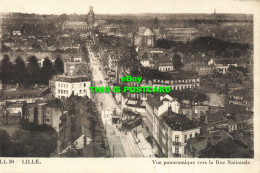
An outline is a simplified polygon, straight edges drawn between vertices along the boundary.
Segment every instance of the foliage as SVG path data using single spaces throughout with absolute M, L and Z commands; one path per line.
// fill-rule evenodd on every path
M 7 46 L 4 44 L 2 44 L 1 47 L 1 51 L 4 52 L 11 52 L 11 48 Z
M 25 64 L 23 60 L 20 56 L 18 56 L 15 61 L 15 64 L 13 66 L 13 76 L 14 82 L 20 83 L 23 82 L 23 81 L 27 74 L 27 70 Z
M 6 131 L 2 130 L 0 130 L 0 156 L 13 157 L 49 157 L 51 153 L 55 152 L 57 145 L 57 140 L 58 140 L 56 131 L 50 126 L 44 125 L 27 124 L 21 129 L 15 131 L 12 135 L 12 137 L 9 136 Z
M 62 74 L 64 70 L 63 63 L 63 62 L 60 57 L 56 58 L 54 65 L 52 63 L 48 57 L 45 58 L 43 62 L 43 66 L 41 69 L 38 63 L 38 59 L 34 56 L 29 57 L 28 60 L 28 64 L 26 67 L 24 60 L 19 56 L 15 59 L 14 63 L 11 62 L 9 56 L 4 54 L 4 58 L 0 61 L 0 81 L 1 79 L 4 84 L 11 84 L 18 83 L 27 86 L 35 84 L 48 84 L 49 81 L 54 74 Z
M 40 69 L 37 58 L 34 56 L 32 56 L 28 58 L 28 62 L 29 62 L 27 69 L 28 69 L 28 83 L 30 84 L 34 84 L 39 82 L 41 77 L 40 74 Z
M 6 83 L 11 79 L 12 75 L 11 77 L 12 71 L 12 63 L 11 63 L 8 55 L 4 55 L 4 57 L 0 64 L 0 68 L 1 72 L 0 77 L 1 78 L 3 83 Z
M 175 54 L 172 59 L 174 68 L 175 68 L 175 70 L 179 71 L 183 65 L 183 63 L 182 63 L 180 55 L 176 54 Z
M 5 157 L 8 156 L 8 155 L 10 148 L 9 148 L 11 143 L 10 138 L 6 131 L 1 129 L 0 130 L 0 140 L 1 138 L 0 143 L 0 158 L 1 156 Z
M 48 59 L 50 58 L 46 57 L 43 62 L 43 67 L 41 69 L 41 76 L 43 80 L 44 84 L 48 84 L 48 82 L 52 76 L 53 74 L 53 67 L 52 62 Z
M 57 74 L 63 74 L 64 72 L 64 67 L 63 62 L 60 57 L 57 57 L 54 63 L 54 68 L 53 66 L 54 70 L 54 73 Z
M 229 58 L 231 56 L 227 56 L 227 50 L 234 50 L 233 53 L 234 58 L 238 58 L 242 55 L 247 53 L 250 48 L 250 45 L 248 44 L 235 43 L 231 43 L 216 38 L 210 37 L 199 37 L 187 43 L 177 42 L 165 39 L 158 39 L 156 43 L 157 47 L 162 48 L 169 49 L 173 48 L 175 52 L 192 53 L 192 54 L 201 53 L 203 52 L 206 53 L 210 51 L 215 52 L 216 57 L 217 56 L 226 56 Z

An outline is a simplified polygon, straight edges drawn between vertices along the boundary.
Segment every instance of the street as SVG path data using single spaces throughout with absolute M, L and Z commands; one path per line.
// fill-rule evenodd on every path
M 143 157 L 143 155 L 133 136 L 134 135 L 130 132 L 125 133 L 125 131 L 121 131 L 116 127 L 117 126 L 112 124 L 112 119 L 111 115 L 113 111 L 115 108 L 120 111 L 121 111 L 116 102 L 111 92 L 107 93 L 95 93 L 95 100 L 96 98 L 98 104 L 101 108 L 102 114 L 102 121 L 104 125 L 106 132 L 108 143 L 110 148 L 111 154 L 114 157 Z M 91 51 L 89 46 L 87 46 L 87 48 L 89 52 L 90 62 L 90 66 L 93 70 L 92 72 L 93 76 L 93 80 L 96 85 L 96 87 L 100 87 L 103 86 L 103 87 L 108 86 L 108 84 L 105 79 L 104 75 L 101 70 L 99 62 Z M 102 83 L 99 82 L 102 81 Z

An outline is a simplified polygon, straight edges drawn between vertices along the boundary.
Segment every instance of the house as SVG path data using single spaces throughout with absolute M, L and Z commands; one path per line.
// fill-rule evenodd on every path
M 225 112 L 227 116 L 228 122 L 229 132 L 237 130 L 252 129 L 253 127 L 253 113 L 247 111 L 247 107 L 242 105 L 238 105 L 230 104 L 226 106 L 225 111 Z
M 19 35 L 20 36 L 21 35 L 21 31 L 17 30 L 18 31 L 13 31 L 13 35 L 16 36 L 14 35 Z
M 170 58 L 166 57 L 162 59 L 159 59 L 157 63 L 158 63 L 158 70 L 162 72 L 168 72 L 173 71 L 174 67 L 173 66 L 172 60 Z
M 160 116 L 165 113 L 169 111 L 171 112 L 178 113 L 179 111 L 180 105 L 176 98 L 173 97 L 167 94 L 161 94 L 156 96 L 154 95 L 148 95 L 147 100 L 144 100 L 144 105 L 146 109 L 147 114 L 147 118 L 149 122 L 150 123 L 146 126 L 150 127 L 154 120 L 153 119 L 154 114 L 158 116 Z M 149 129 L 149 132 L 152 133 L 152 129 Z
M 201 64 L 196 66 L 196 71 L 197 71 L 199 76 L 204 76 L 212 74 L 212 73 L 215 68 L 213 65 Z
M 22 117 L 25 122 L 33 123 L 41 125 L 44 124 L 49 125 L 54 128 L 57 132 L 59 131 L 59 127 L 60 117 L 62 115 L 61 104 L 58 100 L 40 100 L 42 101 L 38 101 L 35 103 L 28 103 L 24 105 L 24 111 L 23 109 L 24 114 L 23 117 Z
M 191 156 L 189 157 L 198 157 L 209 145 L 208 139 L 204 137 L 202 138 L 200 138 L 196 137 L 198 138 L 193 138 L 189 139 L 187 143 L 187 148 L 185 149 L 187 149 L 191 152 Z
M 246 98 L 247 94 L 246 90 L 238 90 L 231 92 L 229 95 L 229 104 L 243 105 L 247 105 L 247 101 Z
M 89 87 L 91 86 L 91 82 L 88 76 L 84 75 L 80 76 L 71 76 L 59 75 L 55 75 L 52 80 L 55 83 L 55 93 L 54 93 L 56 98 L 66 99 L 72 95 L 77 95 L 82 97 L 87 96 L 91 99 L 91 95 Z
M 208 65 L 214 65 L 215 67 L 220 73 L 225 74 L 230 66 L 232 66 L 237 67 L 237 63 L 234 63 L 233 60 L 227 59 L 215 59 L 211 58 L 208 62 Z
M 201 113 L 200 120 L 202 128 L 203 133 L 207 133 L 216 129 L 227 129 L 228 127 L 228 119 L 224 116 L 223 112 L 211 113 L 207 112 L 204 114 L 205 113 Z

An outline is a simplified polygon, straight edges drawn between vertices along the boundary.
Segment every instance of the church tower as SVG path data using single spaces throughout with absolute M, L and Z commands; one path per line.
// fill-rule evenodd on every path
M 94 25 L 94 19 L 95 21 L 94 17 L 93 6 L 90 6 L 90 10 L 88 14 L 88 22 L 91 27 L 92 29 Z

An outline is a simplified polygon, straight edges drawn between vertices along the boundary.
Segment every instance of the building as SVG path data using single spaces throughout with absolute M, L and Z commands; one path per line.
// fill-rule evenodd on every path
M 143 78 L 141 85 L 142 86 L 163 87 L 171 87 L 171 90 L 180 90 L 193 89 L 199 86 L 200 86 L 200 78 L 196 77 L 191 77 L 193 76 L 188 77 L 184 76 L 180 76 L 180 78 L 178 78 L 174 79 L 174 76 L 173 78 L 174 80 L 160 79 L 147 79 Z
M 87 24 L 89 23 L 77 21 L 67 21 L 63 23 L 62 28 L 64 30 L 78 30 L 85 31 L 89 30 L 90 26 Z
M 200 127 L 193 121 L 189 120 L 186 116 L 174 113 L 168 113 L 168 112 L 158 117 L 155 113 L 153 120 L 154 120 L 153 127 L 153 136 L 155 140 L 159 150 L 161 151 L 162 156 L 167 157 L 187 157 L 185 149 L 188 140 L 197 137 L 200 133 Z
M 158 70 L 162 72 L 168 72 L 173 71 L 174 67 L 173 66 L 172 60 L 169 58 L 162 58 L 164 59 L 159 59 L 158 62 Z
M 232 66 L 237 67 L 237 63 L 232 62 L 232 60 L 226 59 L 212 59 L 212 58 L 208 61 L 208 65 L 214 65 L 215 67 L 220 73 L 225 74 L 230 66 Z
M 95 20 L 95 16 L 93 10 L 93 6 L 90 6 L 90 10 L 89 10 L 87 22 L 91 28 L 93 28 Z
M 152 128 L 149 129 L 149 127 L 152 127 L 153 119 L 153 114 L 157 114 L 159 116 L 169 111 L 169 110 L 172 112 L 177 113 L 179 112 L 180 104 L 177 100 L 177 99 L 167 94 L 161 94 L 156 96 L 149 94 L 146 100 L 144 100 L 143 104 L 145 107 L 147 115 L 147 119 L 149 124 L 147 124 L 149 132 L 152 134 Z
M 14 35 L 20 36 L 21 35 L 21 31 L 13 31 L 13 35 L 16 36 Z
M 204 94 L 196 92 L 188 92 L 190 91 L 185 92 L 185 91 L 177 93 L 177 91 L 174 93 L 173 93 L 180 101 L 181 99 L 181 106 L 179 112 L 180 114 L 185 115 L 188 119 L 192 120 L 194 119 L 199 120 L 200 118 L 201 113 L 205 113 L 209 111 L 209 99 L 206 94 Z
M 66 99 L 72 95 L 82 96 L 81 97 L 87 96 L 91 99 L 91 95 L 89 87 L 91 86 L 91 82 L 89 77 L 85 76 L 72 76 L 58 75 L 56 76 L 55 76 L 52 83 L 54 83 L 54 87 L 56 88 L 52 90 L 55 91 L 55 98 Z
M 215 68 L 213 65 L 201 64 L 202 65 L 198 65 L 196 68 L 196 72 L 197 71 L 199 76 L 204 76 L 212 74 L 212 73 Z
M 7 90 L 3 91 L 3 98 L 8 102 L 20 102 L 24 101 L 28 103 L 32 103 L 38 101 L 36 100 L 41 100 L 50 92 L 50 88 L 46 86 L 37 86 L 37 84 L 34 88 L 28 89 L 17 89 Z
M 171 40 L 176 41 L 185 42 L 193 40 L 195 37 L 196 39 L 196 34 L 198 33 L 198 29 L 196 28 L 165 28 L 165 30 L 166 38 Z
M 139 29 L 136 35 L 135 36 L 134 42 L 135 46 L 140 47 L 150 47 L 150 48 L 155 46 L 155 35 L 149 28 L 145 27 L 139 27 Z
M 2 103 L 0 106 L 0 124 L 5 125 L 20 125 L 22 121 L 23 113 L 23 111 L 24 103 Z

